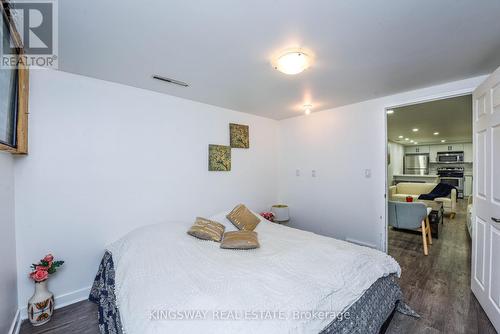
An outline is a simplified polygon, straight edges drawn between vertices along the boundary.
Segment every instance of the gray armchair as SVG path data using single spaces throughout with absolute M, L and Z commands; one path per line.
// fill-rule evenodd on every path
M 432 245 L 432 239 L 428 217 L 428 211 L 426 206 L 424 203 L 416 202 L 406 203 L 408 202 L 400 202 L 388 201 L 388 209 L 389 225 L 399 229 L 414 230 L 418 230 L 422 232 L 422 238 L 424 255 L 428 255 L 428 247 L 427 242 Z

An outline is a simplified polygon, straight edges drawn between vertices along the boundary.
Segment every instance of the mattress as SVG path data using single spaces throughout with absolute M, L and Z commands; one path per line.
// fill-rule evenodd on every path
M 420 316 L 412 310 L 403 300 L 403 295 L 394 275 L 389 276 L 380 278 L 344 313 L 349 314 L 349 319 L 335 319 L 320 332 L 322 334 L 372 334 L 379 333 L 383 325 L 387 325 L 387 322 L 394 311 L 417 318 Z M 114 280 L 114 266 L 111 253 L 106 252 L 102 259 L 93 285 L 88 299 L 98 305 L 98 325 L 101 334 L 124 334 L 121 323 L 120 316 L 120 312 L 116 304 L 116 298 L 114 292 L 115 281 Z
M 135 231 L 109 246 L 102 260 L 91 294 L 90 299 L 98 304 L 100 328 L 103 333 L 162 333 L 166 332 L 243 333 L 317 333 L 321 332 L 376 333 L 395 307 L 400 311 L 412 314 L 404 305 L 399 287 L 394 279 L 400 272 L 399 266 L 389 255 L 371 249 L 264 221 L 257 228 L 261 245 L 260 249 L 249 251 L 221 250 L 217 243 L 199 240 L 185 235 L 189 224 L 167 223 L 145 227 Z M 211 311 L 211 317 L 195 318 L 185 317 L 188 310 Z M 230 318 L 220 318 L 220 311 L 233 314 Z M 251 318 L 236 316 L 249 313 Z M 270 310 L 279 314 L 269 315 Z

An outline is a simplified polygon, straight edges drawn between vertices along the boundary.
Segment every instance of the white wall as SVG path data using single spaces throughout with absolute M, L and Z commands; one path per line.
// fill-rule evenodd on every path
M 65 266 L 49 281 L 49 287 L 60 299 L 60 304 L 76 296 L 85 296 L 93 280 L 105 246 L 135 227 L 167 220 L 180 220 L 193 221 L 196 215 L 206 216 L 228 209 L 241 202 L 257 210 L 266 209 L 277 200 L 276 180 L 278 172 L 273 163 L 276 152 L 277 121 L 198 103 L 153 92 L 61 72 L 33 70 L 31 74 L 30 109 L 30 155 L 16 159 L 16 210 L 19 293 L 19 304 L 24 305 L 33 291 L 33 285 L 27 278 L 28 266 L 50 251 L 66 261 Z M 229 144 L 229 122 L 250 124 L 250 149 L 232 149 L 232 172 L 208 172 L 208 144 Z M 79 290 L 74 294 L 64 295 Z
M 403 168 L 404 160 L 404 146 L 398 143 L 393 142 L 389 141 L 388 144 L 388 150 L 390 154 L 390 163 L 387 167 L 387 185 L 393 185 L 393 175 L 398 174 L 403 174 L 404 170 Z
M 18 308 L 17 293 L 16 252 L 15 238 L 14 201 L 14 165 L 12 156 L 8 153 L 0 152 L 0 225 L 1 229 L 0 236 L 0 253 L 2 257 L 0 285 L 0 333 L 7 333 L 13 321 Z
M 385 227 L 386 158 L 387 142 L 385 133 L 386 121 L 385 108 L 398 106 L 407 103 L 442 97 L 446 94 L 457 94 L 469 92 L 486 77 L 482 76 L 367 101 L 281 121 L 279 134 L 280 200 L 289 205 L 292 219 L 291 225 L 337 238 L 354 240 L 385 250 Z M 317 170 L 317 178 L 311 177 L 311 169 Z M 371 170 L 371 178 L 365 177 L 365 169 Z M 301 175 L 296 177 L 296 169 L 301 169 Z

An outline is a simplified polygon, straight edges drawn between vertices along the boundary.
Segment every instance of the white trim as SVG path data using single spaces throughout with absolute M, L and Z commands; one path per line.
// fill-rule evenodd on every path
M 378 249 L 376 245 L 369 243 L 368 243 L 354 239 L 346 237 L 345 240 L 348 242 L 363 246 L 369 247 L 374 249 Z
M 446 99 L 462 96 L 471 95 L 475 88 L 476 87 L 469 87 L 471 88 L 466 88 L 445 93 L 436 94 L 424 97 L 417 98 L 411 99 L 407 102 L 391 106 L 385 108 L 385 112 L 390 109 L 400 108 L 413 105 Z
M 15 314 L 13 321 L 8 332 L 8 334 L 18 334 L 20 330 L 21 319 L 20 316 L 20 310 L 18 309 Z
M 55 309 L 57 309 L 88 299 L 91 288 L 91 286 L 83 288 L 74 291 L 57 296 L 55 296 Z M 21 321 L 27 319 L 27 307 L 23 307 L 19 309 Z

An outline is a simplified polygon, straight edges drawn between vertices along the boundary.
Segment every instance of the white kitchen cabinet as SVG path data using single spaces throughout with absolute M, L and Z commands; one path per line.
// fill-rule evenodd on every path
M 464 178 L 464 196 L 466 196 L 467 197 L 472 195 L 473 178 L 472 175 L 465 175 Z
M 448 147 L 447 148 L 447 151 L 463 151 L 464 149 L 464 144 L 448 144 L 444 146 Z
M 464 149 L 464 162 L 467 162 L 472 163 L 473 161 L 473 148 L 472 143 L 465 143 L 464 145 L 463 143 Z
M 418 146 L 416 145 L 412 146 L 405 146 L 405 153 L 413 154 L 422 153 L 429 153 L 429 146 L 421 145 Z
M 429 159 L 431 163 L 437 162 L 437 154 L 438 152 L 442 152 L 446 147 L 445 147 L 442 145 L 432 145 L 431 144 L 430 149 Z

